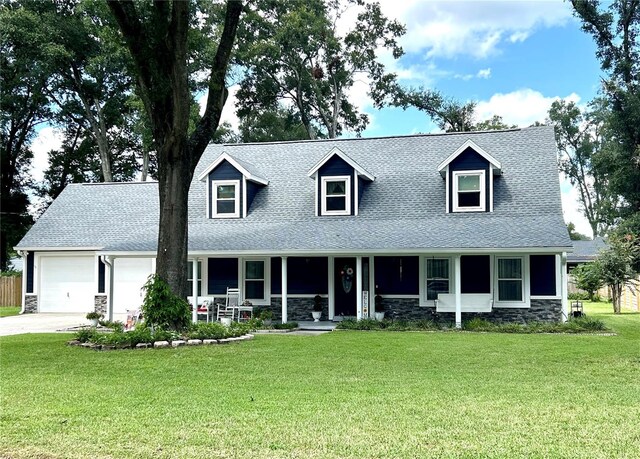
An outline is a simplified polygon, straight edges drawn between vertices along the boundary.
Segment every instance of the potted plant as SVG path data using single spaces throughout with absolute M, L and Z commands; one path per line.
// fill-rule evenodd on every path
M 89 312 L 86 316 L 87 319 L 90 320 L 91 324 L 94 328 L 98 326 L 98 321 L 104 317 L 105 316 L 101 313 L 95 312 Z
M 259 315 L 259 319 L 262 321 L 264 326 L 269 327 L 272 325 L 273 313 L 271 310 L 265 309 L 261 311 Z
M 314 320 L 314 322 L 319 322 L 320 320 L 323 308 L 322 302 L 322 298 L 319 294 L 314 297 L 314 303 L 313 307 L 312 316 Z
M 377 293 L 374 299 L 375 307 L 375 317 L 377 321 L 382 321 L 384 318 L 385 313 L 382 296 L 378 294 Z

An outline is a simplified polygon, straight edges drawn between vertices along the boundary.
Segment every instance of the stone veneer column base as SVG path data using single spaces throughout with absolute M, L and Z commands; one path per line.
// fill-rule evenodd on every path
M 106 316 L 107 312 L 107 296 L 105 295 L 96 295 L 94 298 L 94 308 L 95 312 L 100 313 Z
M 25 297 L 25 308 L 24 313 L 37 313 L 38 311 L 38 299 L 37 295 L 31 295 L 27 294 Z
M 309 297 L 299 298 L 288 296 L 287 301 L 287 314 L 289 322 L 298 321 L 309 321 L 313 320 L 311 312 L 312 312 L 314 303 L 313 297 Z M 257 306 L 261 309 L 271 309 L 274 315 L 274 320 L 281 321 L 282 316 L 281 312 L 282 302 L 281 297 L 272 298 L 270 306 Z M 321 321 L 329 320 L 328 311 L 328 298 L 323 297 L 322 302 L 323 308 Z

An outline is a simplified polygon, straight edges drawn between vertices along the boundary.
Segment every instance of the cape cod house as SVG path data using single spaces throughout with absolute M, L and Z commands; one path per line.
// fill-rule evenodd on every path
M 403 318 L 430 318 L 435 312 L 459 324 L 463 315 L 473 313 L 495 320 L 534 320 L 559 321 L 566 317 L 566 255 L 572 248 L 562 214 L 553 130 L 549 126 L 499 131 L 249 144 L 210 145 L 204 153 L 192 181 L 189 198 L 188 272 L 193 289 L 192 301 L 223 297 L 228 287 L 238 287 L 242 299 L 272 310 L 279 321 L 309 320 L 314 295 L 321 294 L 324 304 L 323 316 L 333 321 L 348 316 L 360 318 L 373 316 L 374 294 L 381 294 L 386 309 Z M 154 268 L 157 237 L 158 205 L 157 183 L 70 184 L 16 247 L 25 259 L 23 312 L 85 311 L 96 310 L 119 313 L 140 306 L 142 299 L 140 288 Z

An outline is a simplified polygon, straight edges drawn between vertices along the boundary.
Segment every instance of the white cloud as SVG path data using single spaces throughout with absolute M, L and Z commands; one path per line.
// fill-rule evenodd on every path
M 400 40 L 407 53 L 425 53 L 429 56 L 452 57 L 459 55 L 468 55 L 478 58 L 483 58 L 499 51 L 500 44 L 507 41 L 514 43 L 525 40 L 536 28 L 563 25 L 572 18 L 570 3 L 561 0 L 541 1 L 520 0 L 500 1 L 466 1 L 446 0 L 434 1 L 412 0 L 381 0 L 384 13 L 390 18 L 394 18 L 407 25 L 407 34 Z
M 578 103 L 580 98 L 577 94 L 573 93 L 565 97 L 547 97 L 537 91 L 527 88 L 504 94 L 500 93 L 495 94 L 487 101 L 481 101 L 477 104 L 476 111 L 476 120 L 481 121 L 491 118 L 495 115 L 501 116 L 506 123 L 524 127 L 528 126 L 537 121 L 544 122 L 546 118 L 552 102 L 556 100 L 563 99 Z
M 491 68 L 486 68 L 488 69 L 482 69 L 477 72 L 476 76 L 477 78 L 486 79 L 490 78 L 491 74 Z
M 44 171 L 49 167 L 49 151 L 61 148 L 64 136 L 60 130 L 50 126 L 45 126 L 38 131 L 38 135 L 31 144 L 31 149 L 34 155 L 30 172 L 31 175 L 36 182 L 42 181 L 44 177 Z

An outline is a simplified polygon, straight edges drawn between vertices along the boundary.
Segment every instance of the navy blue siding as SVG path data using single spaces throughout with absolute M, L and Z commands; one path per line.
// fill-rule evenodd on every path
M 247 213 L 249 213 L 249 210 L 254 199 L 259 190 L 263 187 L 253 182 L 249 181 L 247 181 Z
M 232 288 L 238 288 L 238 258 L 208 258 L 208 295 L 225 295 L 227 287 Z
M 215 198 L 215 195 L 212 184 L 213 180 L 239 180 L 239 192 L 237 197 L 240 201 L 239 210 L 240 208 L 240 217 L 244 217 L 243 212 L 242 200 L 244 191 L 242 186 L 243 182 L 243 174 L 225 160 L 220 163 L 214 170 L 209 173 L 208 183 L 209 189 L 209 195 L 212 202 L 209 203 L 208 214 L 211 218 L 211 209 L 212 203 Z
M 26 268 L 26 293 L 34 293 L 34 262 L 35 256 L 33 252 L 29 252 L 27 256 L 26 265 L 25 270 Z
M 530 291 L 532 296 L 554 296 L 557 294 L 556 289 L 556 264 L 555 255 L 530 255 Z
M 449 212 L 453 212 L 453 195 L 454 191 L 453 172 L 457 171 L 474 170 L 485 170 L 485 208 L 488 213 L 490 206 L 490 179 L 489 174 L 492 173 L 489 162 L 471 148 L 470 146 L 449 164 L 449 194 L 450 198 L 449 203 Z
M 489 254 L 488 255 L 461 256 L 461 293 L 466 294 L 474 294 L 491 293 L 490 258 Z
M 334 155 L 318 170 L 318 179 L 316 185 L 317 188 L 318 210 L 321 214 L 322 205 L 321 201 L 322 197 L 321 188 L 322 177 L 341 176 L 351 176 L 351 188 L 350 192 L 351 196 L 351 211 L 350 215 L 354 215 L 355 209 L 355 205 L 354 201 L 355 197 L 355 184 L 353 179 L 354 169 L 338 156 Z
M 105 283 L 106 277 L 106 267 L 103 261 L 99 258 L 98 259 L 98 293 L 105 293 L 106 291 Z
M 282 262 L 280 257 L 271 257 L 271 294 L 282 294 L 281 286 L 282 288 Z
M 325 257 L 289 257 L 287 261 L 287 271 L 288 275 L 287 282 L 287 288 L 288 294 L 328 294 L 328 259 Z
M 419 257 L 375 257 L 374 262 L 376 293 L 384 295 L 402 294 L 403 295 L 418 295 L 419 291 Z

